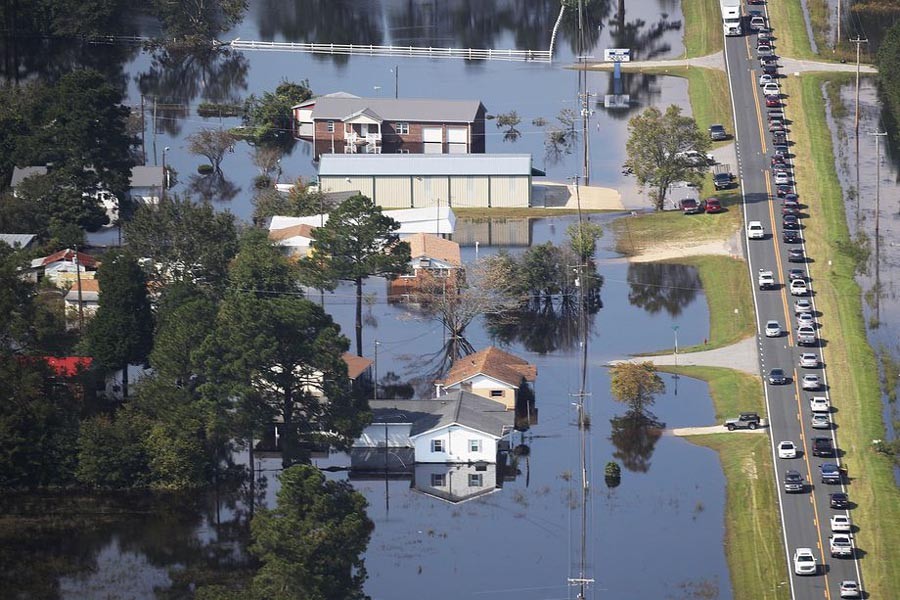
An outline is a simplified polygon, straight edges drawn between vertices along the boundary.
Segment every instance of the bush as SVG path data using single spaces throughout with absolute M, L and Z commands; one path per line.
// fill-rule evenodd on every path
M 254 187 L 257 189 L 264 189 L 272 187 L 273 182 L 272 178 L 267 175 L 257 175 L 254 179 Z
M 212 165 L 208 164 L 200 164 L 197 169 L 198 173 L 202 175 L 209 175 L 213 173 L 214 169 Z

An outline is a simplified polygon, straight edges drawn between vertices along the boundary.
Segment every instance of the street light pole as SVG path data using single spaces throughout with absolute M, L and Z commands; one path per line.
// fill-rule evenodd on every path
M 167 153 L 170 149 L 170 147 L 164 147 L 162 153 L 163 182 L 162 195 L 162 199 L 165 200 L 166 196 L 166 192 L 168 185 L 169 180 L 166 161 L 166 157 Z
M 677 368 L 678 344 L 678 335 L 677 335 L 679 327 L 678 325 L 673 325 L 672 327 L 674 334 L 674 355 L 675 365 Z
M 886 136 L 887 132 L 881 132 L 878 131 L 870 133 L 875 136 L 876 146 L 876 192 L 875 215 L 875 234 L 876 244 L 878 243 L 880 228 L 880 165 L 881 161 L 880 156 L 880 138 Z

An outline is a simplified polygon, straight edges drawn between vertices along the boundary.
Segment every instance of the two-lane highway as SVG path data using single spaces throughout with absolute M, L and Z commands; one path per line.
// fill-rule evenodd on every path
M 786 550 L 786 566 L 794 599 L 839 599 L 841 581 L 854 580 L 862 584 L 856 558 L 832 558 L 829 551 L 830 517 L 835 514 L 853 514 L 830 506 L 830 493 L 849 491 L 852 508 L 852 491 L 843 484 L 824 484 L 819 477 L 822 463 L 840 463 L 840 457 L 813 457 L 812 443 L 815 437 L 827 437 L 837 449 L 836 426 L 829 429 L 812 429 L 809 399 L 814 396 L 829 397 L 824 362 L 827 343 L 819 337 L 826 333 L 829 316 L 815 313 L 814 284 L 807 267 L 818 257 L 810 257 L 802 262 L 789 262 L 788 248 L 803 248 L 803 243 L 783 243 L 782 202 L 776 198 L 772 165 L 773 145 L 769 130 L 765 100 L 758 83 L 762 70 L 756 52 L 756 34 L 725 38 L 725 51 L 734 111 L 738 175 L 744 200 L 744 225 L 751 221 L 762 221 L 767 234 L 763 240 L 747 240 L 747 253 L 756 306 L 761 369 L 764 381 L 777 488 Z M 797 346 L 795 297 L 789 292 L 789 268 L 802 268 L 811 293 L 806 297 L 812 300 L 817 340 L 815 346 Z M 819 566 L 815 575 L 795 575 L 792 556 L 797 548 L 811 548 Z M 786 494 L 784 483 L 785 471 L 798 470 L 805 480 L 804 492 Z M 779 459 L 775 448 L 781 440 L 793 441 L 802 451 L 796 459 Z M 772 270 L 778 284 L 775 289 L 759 290 L 755 280 L 759 269 Z M 805 374 L 816 374 L 825 384 L 819 391 L 802 391 L 800 381 Z M 802 352 L 815 352 L 823 361 L 817 369 L 798 367 Z M 768 338 L 761 333 L 768 320 L 777 320 L 785 332 L 779 337 Z M 772 385 L 767 382 L 769 371 L 776 368 L 783 369 L 789 378 L 786 384 Z M 790 130 L 791 99 L 783 97 L 783 109 Z M 801 207 L 814 200 L 803 197 L 803 190 L 797 190 Z M 779 23 L 768 23 L 774 29 L 776 55 Z M 831 412 L 831 419 L 839 426 L 841 412 Z M 807 217 L 800 220 L 804 228 L 810 225 Z M 790 153 L 799 151 L 790 145 Z M 861 522 L 862 527 L 874 525 Z

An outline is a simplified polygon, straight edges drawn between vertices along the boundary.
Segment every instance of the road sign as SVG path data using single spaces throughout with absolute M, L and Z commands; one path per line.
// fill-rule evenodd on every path
M 609 62 L 630 62 L 630 49 L 614 48 L 609 48 L 604 50 L 604 61 Z

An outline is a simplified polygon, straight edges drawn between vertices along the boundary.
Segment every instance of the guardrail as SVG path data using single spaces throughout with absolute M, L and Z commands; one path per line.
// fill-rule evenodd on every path
M 236 39 L 226 44 L 236 49 L 267 51 L 286 51 L 340 55 L 362 55 L 375 56 L 439 58 L 474 60 L 492 60 L 551 63 L 551 52 L 547 50 L 483 49 L 471 48 L 447 48 L 344 44 L 252 41 Z

